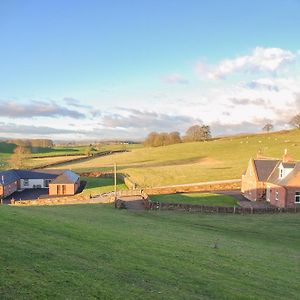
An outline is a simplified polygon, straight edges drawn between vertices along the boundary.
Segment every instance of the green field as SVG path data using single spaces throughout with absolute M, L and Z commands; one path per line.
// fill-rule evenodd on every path
M 92 196 L 114 191 L 114 180 L 111 178 L 105 178 L 85 177 L 81 177 L 81 180 L 87 182 L 86 186 L 82 193 L 82 195 L 90 195 Z M 123 190 L 127 189 L 126 185 L 124 183 L 119 180 L 117 180 L 117 190 Z
M 157 195 L 153 195 L 150 197 L 152 201 L 158 201 L 164 203 L 172 203 L 189 204 L 198 205 L 211 206 L 215 206 L 232 207 L 238 205 L 238 201 L 234 198 L 230 196 L 218 194 L 208 193 L 179 193 L 177 194 Z
M 77 171 L 98 170 L 112 169 L 112 164 L 116 161 L 120 172 L 128 173 L 135 182 L 144 187 L 191 183 L 215 180 L 232 179 L 238 179 L 246 168 L 249 157 L 256 157 L 258 151 L 262 152 L 265 156 L 278 157 L 282 157 L 285 148 L 296 159 L 300 159 L 300 130 L 290 131 L 234 137 L 229 137 L 207 142 L 202 142 L 186 143 L 154 148 L 149 148 L 133 149 L 131 152 L 118 154 L 112 156 L 100 157 L 86 162 L 65 164 L 62 168 L 71 168 Z
M 299 299 L 300 257 L 300 218 L 297 214 L 239 216 L 235 215 L 212 215 L 166 212 L 132 212 L 124 210 L 116 210 L 110 205 L 77 205 L 53 207 L 0 207 L 0 234 L 1 238 L 0 275 L 0 299 L 181 299 Z
M 59 163 L 81 157 L 86 155 L 86 150 L 88 146 L 84 145 L 85 146 L 58 146 L 51 148 L 33 148 L 31 153 L 26 161 L 25 167 L 30 168 L 35 168 L 46 165 L 46 164 Z M 9 168 L 9 160 L 16 146 L 15 144 L 9 144 L 4 142 L 0 142 L 0 170 Z M 120 150 L 128 150 L 140 148 L 143 145 L 139 144 L 104 144 L 99 147 L 97 152 L 109 151 Z

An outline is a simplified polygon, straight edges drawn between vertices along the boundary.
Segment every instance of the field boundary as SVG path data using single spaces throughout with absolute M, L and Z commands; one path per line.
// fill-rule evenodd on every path
M 147 188 L 143 189 L 148 195 L 152 195 L 171 194 L 180 193 L 201 192 L 224 191 L 237 190 L 241 188 L 241 180 L 239 179 L 233 179 L 235 180 L 214 181 L 198 183 L 187 184 L 167 186 Z
M 265 214 L 288 213 L 300 213 L 300 207 L 288 208 L 266 207 L 265 208 L 245 207 L 236 206 L 230 207 L 216 206 L 212 206 L 196 205 L 188 204 L 172 203 L 156 202 L 149 200 L 149 210 L 165 210 L 182 211 L 191 212 L 210 213 L 233 214 Z
M 103 156 L 112 155 L 118 153 L 127 152 L 127 150 L 113 150 L 111 151 L 105 151 L 97 153 L 91 156 L 83 155 L 79 155 L 82 156 L 82 157 L 71 159 L 64 161 L 53 163 L 43 164 L 39 166 L 32 168 L 35 169 L 42 169 L 52 167 L 56 167 L 61 166 L 67 163 L 71 163 L 85 161 L 94 159 L 94 158 Z M 61 155 L 64 156 L 68 157 L 68 155 Z

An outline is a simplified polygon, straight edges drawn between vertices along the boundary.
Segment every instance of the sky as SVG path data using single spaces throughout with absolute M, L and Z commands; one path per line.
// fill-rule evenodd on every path
M 254 0 L 250 1 L 232 0 L 223 1 L 162 0 L 43 0 L 1 0 L 0 8 L 0 138 L 43 138 L 79 140 L 88 139 L 142 139 L 152 131 L 164 132 L 179 131 L 182 135 L 191 126 L 197 124 L 209 125 L 214 136 L 260 131 L 266 123 L 271 122 L 276 130 L 287 129 L 292 116 L 300 112 L 300 0 Z

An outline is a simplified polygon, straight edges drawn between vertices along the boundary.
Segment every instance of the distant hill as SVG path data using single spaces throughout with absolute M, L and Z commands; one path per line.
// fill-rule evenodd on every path
M 275 157 L 282 157 L 284 149 L 288 149 L 289 154 L 296 159 L 300 159 L 300 130 L 293 130 L 267 133 L 225 137 L 206 142 L 202 142 L 184 143 L 153 148 L 144 148 L 134 149 L 130 152 L 105 157 L 101 157 L 80 163 L 69 163 L 64 165 L 63 168 L 71 168 L 78 171 L 99 170 L 107 169 L 111 170 L 114 162 L 118 163 L 118 170 L 130 175 L 132 179 L 142 186 L 155 186 L 190 183 L 217 180 L 241 178 L 241 175 L 245 168 L 250 157 L 256 157 L 258 153 L 262 156 Z

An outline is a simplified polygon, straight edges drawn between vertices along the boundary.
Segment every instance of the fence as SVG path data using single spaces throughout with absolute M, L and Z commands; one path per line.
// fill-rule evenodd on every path
M 149 201 L 149 210 L 168 210 L 185 211 L 190 212 L 211 213 L 234 214 L 260 214 L 291 213 L 300 213 L 300 207 L 289 208 L 285 208 L 269 207 L 264 208 L 246 207 L 248 208 L 236 206 L 232 207 L 209 206 L 197 205 L 185 204 L 169 203 L 155 202 Z

